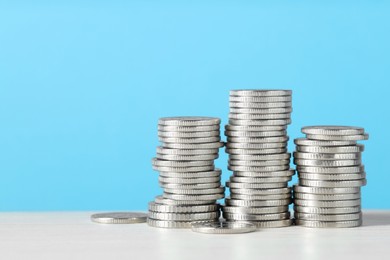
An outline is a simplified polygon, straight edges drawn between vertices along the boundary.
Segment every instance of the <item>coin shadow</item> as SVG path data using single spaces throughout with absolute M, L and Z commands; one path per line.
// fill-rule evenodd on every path
M 363 226 L 390 226 L 390 219 L 389 214 L 373 213 L 367 216 L 363 215 L 363 221 L 364 219 Z

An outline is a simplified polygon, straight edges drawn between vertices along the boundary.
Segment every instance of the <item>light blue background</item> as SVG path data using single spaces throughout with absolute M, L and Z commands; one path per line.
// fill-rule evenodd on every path
M 226 124 L 228 112 L 228 90 L 238 88 L 293 88 L 293 123 L 289 129 L 291 139 L 301 136 L 300 126 L 317 124 L 363 125 L 370 134 L 364 157 L 369 183 L 364 189 L 364 208 L 390 208 L 389 136 L 390 64 L 390 3 L 385 1 L 296 1 L 177 1 L 82 1 L 33 2 L 9 1 L 0 4 L 0 211 L 146 209 L 147 202 L 161 192 L 157 179 L 158 174 L 152 171 L 150 161 L 158 144 L 156 128 L 158 117 L 182 115 L 205 115 L 221 117 Z M 222 150 L 217 165 L 226 169 L 226 156 Z M 224 179 L 228 178 L 229 172 L 225 170 Z

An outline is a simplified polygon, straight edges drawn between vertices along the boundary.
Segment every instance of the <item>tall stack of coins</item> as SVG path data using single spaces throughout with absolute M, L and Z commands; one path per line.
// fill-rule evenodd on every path
M 223 142 L 220 141 L 220 119 L 209 117 L 173 117 L 171 118 L 160 118 L 158 126 L 158 135 L 161 142 L 161 146 L 157 147 L 157 153 L 156 157 L 152 159 L 153 169 L 159 172 L 159 183 L 164 191 L 162 196 L 157 196 L 154 201 L 149 203 L 149 212 L 147 221 L 150 226 L 168 228 L 191 228 L 191 222 L 198 221 L 215 221 L 219 219 L 220 215 L 220 207 L 216 201 L 224 197 L 224 188 L 221 184 L 221 170 L 214 167 L 214 160 L 218 158 L 219 148 L 223 146 Z
M 302 132 L 306 134 L 306 138 L 301 138 L 295 139 L 296 149 L 294 153 L 294 161 L 298 174 L 299 180 L 299 184 L 294 186 L 294 215 L 296 224 L 308 227 L 356 227 L 362 225 L 361 198 L 361 186 L 366 185 L 366 176 L 363 165 L 361 161 L 361 154 L 364 150 L 364 146 L 356 142 L 360 140 L 367 140 L 369 135 L 365 133 L 363 128 L 358 127 L 338 126 L 310 126 L 302 128 Z
M 287 127 L 291 122 L 290 116 L 292 111 L 291 101 L 293 96 L 291 90 L 231 90 L 230 95 L 230 104 L 229 123 L 225 128 L 225 135 L 227 136 L 226 151 L 229 155 L 228 169 L 234 172 L 226 184 L 230 189 L 230 197 L 226 198 L 222 216 L 229 221 L 250 221 L 256 224 L 258 228 L 267 227 L 279 227 L 292 225 L 288 206 L 291 202 L 291 189 L 287 186 L 295 171 L 290 169 L 290 155 L 287 151 Z

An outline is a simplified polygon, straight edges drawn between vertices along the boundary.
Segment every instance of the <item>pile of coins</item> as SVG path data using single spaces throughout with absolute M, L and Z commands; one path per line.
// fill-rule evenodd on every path
M 258 228 L 290 226 L 292 222 L 288 208 L 292 200 L 291 189 L 287 186 L 295 171 L 290 169 L 290 155 L 287 151 L 287 143 L 289 139 L 287 135 L 287 127 L 291 122 L 292 105 L 291 107 L 292 94 L 291 90 L 231 90 L 230 95 L 230 104 L 229 123 L 225 128 L 225 135 L 227 136 L 226 151 L 229 155 L 228 169 L 234 172 L 226 184 L 230 190 L 230 197 L 225 198 L 225 205 L 222 209 L 224 218 L 228 221 L 249 221 L 255 223 Z
M 366 185 L 366 175 L 361 160 L 361 154 L 364 150 L 364 146 L 356 142 L 360 140 L 367 140 L 369 135 L 365 133 L 363 128 L 358 127 L 336 126 L 311 126 L 302 128 L 302 132 L 306 134 L 306 138 L 301 138 L 295 139 L 296 149 L 294 153 L 294 160 L 299 179 L 299 184 L 294 186 L 294 215 L 296 224 L 307 227 L 356 227 L 362 225 L 361 198 L 361 186 Z
M 157 155 L 152 160 L 153 169 L 159 172 L 159 183 L 164 192 L 162 196 L 157 196 L 154 201 L 149 203 L 149 211 L 147 223 L 151 226 L 155 227 L 172 228 L 191 228 L 191 222 L 198 222 L 215 221 L 219 219 L 220 215 L 220 206 L 217 202 L 217 200 L 224 198 L 224 188 L 221 184 L 221 170 L 216 168 L 213 161 L 218 158 L 219 148 L 225 144 L 220 141 L 220 119 L 209 117 L 173 117 L 159 119 L 158 132 L 159 140 L 162 144 L 157 149 Z

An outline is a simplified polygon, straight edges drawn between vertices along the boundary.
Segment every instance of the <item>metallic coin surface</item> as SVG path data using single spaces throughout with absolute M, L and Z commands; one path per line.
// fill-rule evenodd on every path
M 212 143 L 218 142 L 220 141 L 220 137 L 218 136 L 216 137 L 208 137 L 190 138 L 185 138 L 167 137 L 160 137 L 158 138 L 160 142 L 165 143 L 186 144 L 193 144 Z
M 259 120 L 254 120 L 234 119 L 229 119 L 229 123 L 230 125 L 247 126 L 251 126 L 249 125 L 256 126 L 276 126 L 280 125 L 282 126 L 291 124 L 291 119 L 279 119 Z
M 207 117 L 188 116 L 186 116 L 188 117 L 170 117 L 160 118 L 158 122 L 159 125 L 170 126 L 199 126 L 214 125 L 218 125 L 220 124 L 220 120 L 219 118 Z
M 294 199 L 294 205 L 300 206 L 311 207 L 317 207 L 330 208 L 349 207 L 353 207 L 358 206 L 362 203 L 360 199 L 351 200 L 335 201 L 326 201 L 308 200 L 298 199 Z
M 301 129 L 302 133 L 306 134 L 325 135 L 359 135 L 364 134 L 364 128 L 360 127 L 350 126 L 338 126 L 326 125 L 324 126 L 308 126 L 304 127 Z
M 230 192 L 233 193 L 237 194 L 254 195 L 261 195 L 259 196 L 271 195 L 282 194 L 291 193 L 291 189 L 290 187 L 286 187 L 284 188 L 280 188 L 262 189 L 258 189 L 238 188 L 230 188 Z
M 359 187 L 364 186 L 368 183 L 366 179 L 357 180 L 339 181 L 329 181 L 309 180 L 300 178 L 299 181 L 299 185 L 304 186 L 315 187 L 334 188 L 340 188 Z
M 272 137 L 278 137 L 287 135 L 287 131 L 286 130 L 283 130 L 279 131 L 261 131 L 263 132 L 257 131 L 225 131 L 224 134 L 229 137 Z
M 215 131 L 220 129 L 220 125 L 218 124 L 214 124 L 216 125 L 195 126 L 182 126 L 162 125 L 158 125 L 158 131 L 165 132 L 200 132 L 211 131 Z
M 250 195 L 234 193 L 231 193 L 230 196 L 231 199 L 246 200 L 271 200 L 286 199 L 290 198 L 293 196 L 289 193 L 286 193 L 270 195 Z
M 165 183 L 184 184 L 197 184 L 215 182 L 220 182 L 221 178 L 220 176 L 215 177 L 199 178 L 168 178 L 160 176 L 159 177 L 159 181 Z
M 226 146 L 229 149 L 256 149 L 254 150 L 263 149 L 271 149 L 280 148 L 285 149 L 287 146 L 287 142 L 283 142 L 279 143 L 227 143 Z
M 291 96 L 293 91 L 289 90 L 271 89 L 240 89 L 238 90 L 231 90 L 229 94 L 232 96 L 252 97 L 270 97 L 287 96 Z
M 157 220 L 149 218 L 147 220 L 147 224 L 152 227 L 163 228 L 177 229 L 182 228 L 191 228 L 192 226 L 193 221 L 188 222 L 184 221 L 171 221 Z M 209 220 L 212 221 L 217 221 L 217 219 L 213 220 Z M 203 221 L 195 221 L 197 222 L 201 222 Z M 203 222 L 208 222 L 209 221 L 205 221 Z
M 314 221 L 297 219 L 295 221 L 296 225 L 307 227 L 316 228 L 346 228 L 357 227 L 362 225 L 362 219 L 357 220 L 345 221 L 330 222 Z
M 283 171 L 265 172 L 242 172 L 236 171 L 238 172 L 233 172 L 233 176 L 236 177 L 248 177 L 259 178 L 278 177 L 290 177 L 294 175 L 295 173 L 295 171 L 290 169 L 290 170 Z
M 293 220 L 291 219 L 286 219 L 284 220 L 263 221 L 259 221 L 253 222 L 257 227 L 258 228 L 277 228 L 290 226 L 293 224 Z
M 155 170 L 161 172 L 177 172 L 177 173 L 181 172 L 185 173 L 192 172 L 190 173 L 196 172 L 214 171 L 215 167 L 214 165 L 198 166 L 190 167 L 188 166 L 184 167 L 180 167 L 162 166 L 158 166 L 152 165 L 153 170 Z
M 356 173 L 360 173 L 364 171 L 364 165 L 345 167 L 327 167 L 319 166 L 321 167 L 315 166 L 299 166 L 299 165 L 296 167 L 298 172 L 314 173 L 335 174 L 341 174 Z
M 229 113 L 229 119 L 235 119 L 254 120 L 262 120 L 281 119 L 290 119 L 291 117 L 290 113 L 272 114 L 247 114 L 233 113 Z
M 230 182 L 226 182 L 226 186 L 232 189 L 238 188 L 239 189 L 266 189 L 281 188 L 285 188 L 288 186 L 287 182 L 273 183 L 242 183 Z
M 193 132 L 182 132 L 164 131 L 160 131 L 159 130 L 158 135 L 159 137 L 182 138 L 196 138 L 215 137 L 219 137 L 220 135 L 220 131 L 218 130 L 219 131 L 215 131 Z
M 294 185 L 293 188 L 294 192 L 304 193 L 317 194 L 330 194 L 328 195 L 335 194 L 351 194 L 360 193 L 360 187 L 353 187 L 333 188 L 313 187 L 306 187 L 298 185 Z
M 218 148 L 208 149 L 177 149 L 167 148 L 160 146 L 156 149 L 157 154 L 174 155 L 211 155 L 218 154 L 219 150 Z
M 228 169 L 232 171 L 254 172 L 266 172 L 283 171 L 287 170 L 290 168 L 289 164 L 284 164 L 286 165 L 270 166 L 238 166 L 232 165 L 228 166 Z
M 219 211 L 211 212 L 189 213 L 165 213 L 150 211 L 148 215 L 149 218 L 157 220 L 176 221 L 187 221 L 185 222 L 192 221 L 200 221 L 211 220 L 219 218 L 220 214 L 220 212 Z
M 273 108 L 237 108 L 231 107 L 229 111 L 230 113 L 249 114 L 273 114 L 286 113 L 290 113 L 292 112 L 292 108 L 291 107 Z
M 261 221 L 278 220 L 289 219 L 290 217 L 290 212 L 277 213 L 273 214 L 263 214 L 259 215 L 251 214 L 233 213 L 229 213 L 223 212 L 223 217 L 228 220 L 241 221 Z
M 192 144 L 190 143 L 165 143 L 163 142 L 162 146 L 166 148 L 177 149 L 213 149 L 220 148 L 224 146 L 224 142 L 203 143 Z
M 180 205 L 184 206 L 199 205 L 208 205 L 215 204 L 215 200 L 205 201 L 201 200 L 197 201 L 195 200 L 185 201 L 179 200 L 175 200 L 164 198 L 161 196 L 157 196 L 154 202 L 159 204 L 172 205 Z
M 346 207 L 332 208 L 312 207 L 300 206 L 294 205 L 294 211 L 296 212 L 312 214 L 323 214 L 327 215 L 340 214 L 348 214 L 359 213 L 361 210 L 361 206 Z
M 137 212 L 111 212 L 107 213 L 101 213 L 93 214 L 90 219 L 94 222 L 104 224 L 126 224 L 141 223 L 145 223 L 148 215 L 147 213 Z
M 281 206 L 285 206 L 291 204 L 292 200 L 290 199 L 271 200 L 263 201 L 255 201 L 257 200 L 252 201 L 246 200 L 242 200 L 232 199 L 228 197 L 228 198 L 225 199 L 225 202 L 226 206 L 231 206 L 250 207 L 262 207 Z
M 308 134 L 305 136 L 309 139 L 316 140 L 324 140 L 343 141 L 350 141 L 367 140 L 369 139 L 369 135 L 368 134 L 354 135 L 320 135 Z
M 223 172 L 219 169 L 217 168 L 216 167 L 214 171 L 198 172 L 159 172 L 160 177 L 173 178 L 179 178 L 183 179 L 190 178 L 203 178 L 220 177 L 222 173 Z
M 357 145 L 341 146 L 333 146 L 329 147 L 325 146 L 303 146 L 297 145 L 296 148 L 297 152 L 312 153 L 328 153 L 332 154 L 353 153 L 359 153 L 364 151 L 364 145 L 358 144 Z
M 360 199 L 361 197 L 361 193 L 338 194 L 316 194 L 304 193 L 300 193 L 294 192 L 294 199 L 314 200 L 321 201 L 323 200 L 328 201 L 332 201 L 349 200 Z
M 231 149 L 227 148 L 226 147 L 225 152 L 232 155 L 265 155 L 280 154 L 287 153 L 287 148 L 278 148 L 260 149 Z
M 259 155 L 230 155 L 229 158 L 231 160 L 236 160 L 255 161 L 276 160 L 283 160 L 290 159 L 291 154 L 289 153 L 281 153 L 277 154 Z
M 229 104 L 230 108 L 254 108 L 258 109 L 269 108 L 278 108 L 291 107 L 292 104 L 291 101 L 285 102 L 267 102 L 269 103 L 263 102 L 246 102 L 248 101 L 241 102 L 237 102 L 229 101 Z
M 227 137 L 227 142 L 236 143 L 283 143 L 288 141 L 290 137 L 286 136 L 278 136 L 276 137 Z
M 218 154 L 214 154 L 196 155 L 174 155 L 158 154 L 157 152 L 156 158 L 160 160 L 180 161 L 203 161 L 214 160 L 218 158 Z
M 256 226 L 252 223 L 248 222 L 244 222 L 240 221 L 242 222 L 220 222 L 200 223 L 196 223 L 192 224 L 192 229 L 194 232 L 212 234 L 235 234 L 246 233 L 256 231 Z
M 160 187 L 161 187 L 166 191 L 194 190 L 199 190 L 216 188 L 220 187 L 221 183 L 219 182 L 208 183 L 188 184 L 183 184 L 167 183 L 159 182 Z
M 271 96 L 267 97 L 257 96 L 229 96 L 229 101 L 232 102 L 244 102 L 263 103 L 283 102 L 291 102 L 292 99 L 290 95 L 286 95 L 288 96 Z
M 294 158 L 294 164 L 301 166 L 310 166 L 329 167 L 339 167 L 354 166 L 358 166 L 362 163 L 360 159 L 354 160 L 316 160 L 302 159 L 298 159 Z
M 300 159 L 317 160 L 360 160 L 361 158 L 361 154 L 359 153 L 332 153 L 334 154 L 328 153 L 308 153 L 298 152 L 294 152 L 293 154 L 294 158 Z
M 252 184 L 263 183 L 274 183 L 287 182 L 291 180 L 291 177 L 273 177 L 263 178 L 245 177 L 239 177 L 231 176 L 230 178 L 230 182 L 233 183 L 248 183 Z
M 286 131 L 287 126 L 280 126 L 276 125 L 272 126 L 266 126 L 262 125 L 256 126 L 249 125 L 245 126 L 239 125 L 226 125 L 225 128 L 226 131 L 233 131 L 252 132 L 263 132 L 282 131 Z
M 364 172 L 360 173 L 340 174 L 327 174 L 307 173 L 298 173 L 298 177 L 303 179 L 312 180 L 334 181 L 353 180 L 359 180 L 364 179 L 366 178 L 366 174 L 367 173 Z
M 295 219 L 314 221 L 323 221 L 327 222 L 332 221 L 330 222 L 339 221 L 345 221 L 358 220 L 362 218 L 362 213 L 340 214 L 329 215 L 323 214 L 312 214 L 295 212 L 294 215 Z
M 287 165 L 289 169 L 290 159 L 287 160 L 267 160 L 259 161 L 239 160 L 228 160 L 229 167 L 230 166 L 239 166 L 258 167 L 277 166 L 283 166 Z
M 333 140 L 312 140 L 305 138 L 298 138 L 293 140 L 296 145 L 303 146 L 323 146 L 327 147 L 340 146 L 356 146 L 356 141 L 350 141 L 342 140 L 344 141 L 337 140 L 339 141 Z
M 185 213 L 206 212 L 215 212 L 219 210 L 220 206 L 219 204 L 205 205 L 182 206 L 176 205 L 171 205 L 159 204 L 154 202 L 150 202 L 148 206 L 149 206 L 149 211 L 159 212 L 166 213 Z
M 223 212 L 230 213 L 249 214 L 271 214 L 287 212 L 288 210 L 288 206 L 282 206 L 262 207 L 248 207 L 230 206 L 223 206 L 222 209 Z

